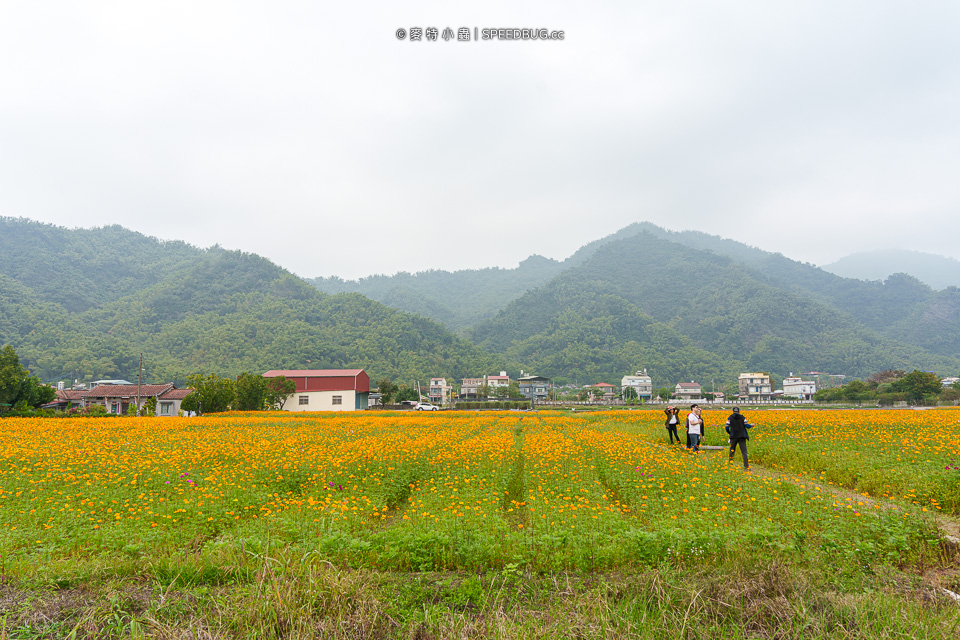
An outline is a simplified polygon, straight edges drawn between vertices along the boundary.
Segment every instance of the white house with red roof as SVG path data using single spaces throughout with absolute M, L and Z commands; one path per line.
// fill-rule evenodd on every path
M 601 397 L 603 401 L 610 402 L 616 397 L 617 388 L 612 384 L 601 382 L 590 386 L 591 390 L 596 389 L 600 390 L 602 393 Z
M 677 399 L 684 400 L 702 400 L 702 389 L 700 384 L 690 381 L 692 382 L 681 382 L 676 385 L 674 394 Z
M 181 402 L 194 390 L 189 388 L 181 389 L 173 388 L 164 393 L 159 396 L 156 411 L 156 416 L 175 416 L 179 415 L 181 408 Z
M 505 371 L 500 371 L 500 375 L 489 375 L 485 377 L 486 384 L 492 395 L 497 388 L 508 388 L 511 382 L 509 377 Z
M 296 386 L 295 392 L 289 396 L 283 406 L 285 411 L 347 411 L 367 409 L 370 384 L 369 376 L 361 369 L 328 369 L 326 370 L 271 370 L 263 374 L 264 378 L 284 377 L 295 382 Z

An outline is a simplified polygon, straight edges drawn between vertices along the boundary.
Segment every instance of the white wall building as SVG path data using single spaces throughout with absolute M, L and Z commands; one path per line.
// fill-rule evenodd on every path
M 674 394 L 677 399 L 690 401 L 702 399 L 702 389 L 700 384 L 690 381 L 692 382 L 681 382 L 676 385 Z
M 798 377 L 788 377 L 783 379 L 783 396 L 799 398 L 805 400 L 811 400 L 818 389 L 816 381 L 805 381 Z
M 452 386 L 448 384 L 445 378 L 431 378 L 430 382 L 428 395 L 431 403 L 441 406 L 447 406 L 451 403 L 452 397 Z
M 653 390 L 652 380 L 644 368 L 643 372 L 637 371 L 635 375 L 628 375 L 623 377 L 621 381 L 621 389 L 622 391 L 629 387 L 635 390 L 639 399 L 643 399 L 648 400 L 652 398 Z
M 262 375 L 267 378 L 282 376 L 296 383 L 296 391 L 288 397 L 283 406 L 284 411 L 349 411 L 366 409 L 368 405 L 369 385 L 369 376 L 361 369 L 355 370 L 271 370 Z
M 506 371 L 500 371 L 500 376 L 486 376 L 486 383 L 491 393 L 496 389 L 501 387 L 505 388 L 509 387 L 510 379 L 507 375 Z

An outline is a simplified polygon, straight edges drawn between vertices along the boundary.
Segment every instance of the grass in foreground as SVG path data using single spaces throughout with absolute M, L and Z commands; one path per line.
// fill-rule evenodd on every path
M 282 553 L 268 559 L 252 559 L 243 567 L 246 579 L 215 580 L 216 569 L 197 566 L 174 575 L 143 574 L 134 579 L 94 578 L 69 585 L 0 586 L 0 638 L 286 638 L 783 638 L 954 638 L 960 633 L 960 607 L 923 580 L 890 571 L 858 577 L 856 586 L 825 571 L 797 568 L 778 562 L 749 568 L 738 564 L 680 567 L 665 565 L 634 573 L 527 573 L 516 570 L 482 573 L 444 572 L 404 573 L 338 569 L 315 557 L 292 558 Z

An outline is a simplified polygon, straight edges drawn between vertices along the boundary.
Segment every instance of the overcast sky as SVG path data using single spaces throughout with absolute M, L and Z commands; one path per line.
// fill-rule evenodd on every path
M 563 259 L 582 245 L 637 221 L 716 234 L 820 265 L 859 250 L 894 247 L 960 256 L 960 2 L 749 1 L 484 2 L 472 10 L 448 2 L 184 1 L 0 1 L 0 216 L 20 216 L 70 227 L 117 224 L 157 237 L 255 252 L 303 276 L 335 275 L 352 278 L 376 273 L 514 265 L 532 253 Z M 462 27 L 562 29 L 563 41 L 410 41 L 397 39 L 396 29 Z

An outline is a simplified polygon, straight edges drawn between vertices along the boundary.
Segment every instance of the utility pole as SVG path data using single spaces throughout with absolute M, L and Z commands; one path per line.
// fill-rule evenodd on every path
M 141 351 L 139 361 L 138 376 L 138 380 L 136 402 L 136 416 L 139 417 L 140 415 L 140 398 L 142 381 L 143 361 L 143 355 Z

